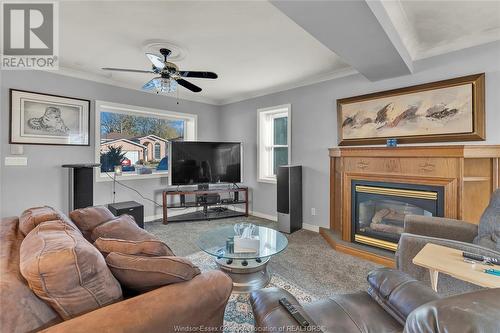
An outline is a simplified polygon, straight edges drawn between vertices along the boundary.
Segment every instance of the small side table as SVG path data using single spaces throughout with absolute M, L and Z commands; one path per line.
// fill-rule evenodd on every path
M 124 202 L 120 202 L 116 203 L 108 204 L 108 208 L 114 215 L 118 216 L 126 214 L 133 216 L 135 220 L 139 227 L 144 228 L 144 206 L 134 201 L 128 201 Z
M 467 263 L 463 261 L 462 252 L 463 251 L 429 243 L 413 258 L 412 262 L 416 265 L 427 268 L 429 270 L 431 285 L 434 291 L 437 291 L 439 273 L 443 273 L 464 281 L 487 288 L 500 288 L 500 277 L 484 273 L 484 270 L 492 267 L 481 263 L 473 264 Z

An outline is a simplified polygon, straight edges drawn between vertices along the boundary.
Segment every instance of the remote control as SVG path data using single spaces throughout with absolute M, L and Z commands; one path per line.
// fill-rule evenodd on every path
M 298 311 L 286 298 L 280 298 L 279 302 L 292 316 L 299 324 L 301 327 L 305 328 L 309 326 L 310 324 Z
M 467 258 L 475 260 L 481 262 L 488 262 L 496 265 L 500 265 L 500 258 L 488 257 L 471 253 L 469 252 L 463 252 L 462 254 L 464 258 Z

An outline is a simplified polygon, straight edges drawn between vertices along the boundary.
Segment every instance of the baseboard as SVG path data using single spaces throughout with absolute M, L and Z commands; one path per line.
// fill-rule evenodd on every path
M 318 226 L 306 223 L 303 223 L 302 225 L 303 229 L 318 233 L 319 233 L 319 229 L 320 227 Z
M 277 222 L 277 216 L 254 211 L 250 212 L 249 213 L 249 214 L 257 217 L 267 219 L 272 221 Z M 320 227 L 318 226 L 306 223 L 303 223 L 302 226 L 303 229 L 318 233 L 319 233 L 319 229 Z
M 272 215 L 258 212 L 254 211 L 253 211 L 248 214 L 255 216 L 256 217 L 257 217 L 270 220 L 276 222 L 277 222 L 277 217 L 276 215 Z
M 277 216 L 275 215 L 268 214 L 255 211 L 249 211 L 249 215 L 269 220 L 277 223 Z M 186 209 L 175 211 L 169 210 L 169 216 L 174 216 L 191 212 L 193 212 L 197 209 L 193 208 Z M 306 223 L 302 224 L 303 229 L 318 233 L 319 233 L 319 226 L 314 225 Z M 146 223 L 162 219 L 164 215 L 160 214 L 148 216 L 143 219 Z M 237 207 L 232 208 L 237 211 L 244 211 L 244 209 Z

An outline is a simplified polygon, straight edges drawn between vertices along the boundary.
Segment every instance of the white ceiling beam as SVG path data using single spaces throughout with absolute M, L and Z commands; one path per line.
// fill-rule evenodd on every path
M 383 0 L 365 0 L 372 12 L 383 29 L 398 53 L 407 66 L 411 73 L 413 70 L 413 63 L 412 58 L 409 51 L 405 45 L 403 41 L 399 32 L 398 32 L 383 3 Z
M 371 81 L 376 81 L 411 74 L 412 70 L 412 64 L 411 59 L 398 34 L 379 0 L 370 5 L 364 1 L 301 1 L 273 0 L 271 3 L 310 34 Z

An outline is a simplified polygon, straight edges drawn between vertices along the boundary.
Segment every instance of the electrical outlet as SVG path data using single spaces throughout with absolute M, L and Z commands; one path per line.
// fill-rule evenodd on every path
M 311 214 L 312 216 L 316 216 L 316 208 L 311 208 Z

